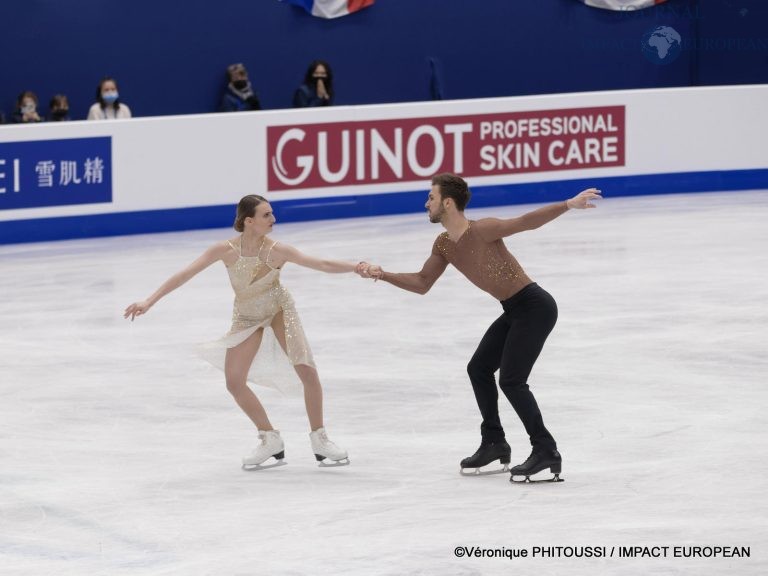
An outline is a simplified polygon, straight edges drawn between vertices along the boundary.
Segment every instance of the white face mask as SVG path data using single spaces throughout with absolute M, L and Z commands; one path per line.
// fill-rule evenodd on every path
M 21 107 L 21 110 L 22 114 L 30 114 L 35 112 L 37 107 L 33 104 L 26 104 Z

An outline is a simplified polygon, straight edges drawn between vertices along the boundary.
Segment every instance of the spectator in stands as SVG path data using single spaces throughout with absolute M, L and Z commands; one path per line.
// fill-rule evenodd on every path
M 41 122 L 44 120 L 37 111 L 38 99 L 36 95 L 30 91 L 25 91 L 20 94 L 17 99 L 17 105 L 12 117 L 14 123 L 36 123 Z
M 118 89 L 115 79 L 109 77 L 105 77 L 99 82 L 96 93 L 96 101 L 90 108 L 87 118 L 89 120 L 124 119 L 131 118 L 132 114 L 128 106 L 120 101 Z
M 66 95 L 58 94 L 53 96 L 49 104 L 49 121 L 70 121 L 71 119 L 69 112 L 69 103 Z
M 296 89 L 293 99 L 293 108 L 309 107 L 328 106 L 333 105 L 333 76 L 331 68 L 327 62 L 320 60 L 315 60 L 310 65 L 306 72 L 303 84 Z
M 254 110 L 261 110 L 261 105 L 258 96 L 252 87 L 248 77 L 248 72 L 244 65 L 240 63 L 232 64 L 227 67 L 227 78 L 228 82 L 220 103 L 220 111 L 225 112 L 247 111 Z

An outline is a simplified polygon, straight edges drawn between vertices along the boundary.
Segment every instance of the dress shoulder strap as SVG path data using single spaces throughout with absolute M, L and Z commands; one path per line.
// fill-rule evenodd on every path
M 233 244 L 230 240 L 227 240 L 227 242 L 230 246 L 234 250 L 238 253 L 238 256 L 242 256 L 241 251 L 241 247 L 238 243 L 238 245 Z
M 265 261 L 268 265 L 270 258 L 270 257 L 272 250 L 274 247 L 278 242 L 276 241 L 270 245 Z

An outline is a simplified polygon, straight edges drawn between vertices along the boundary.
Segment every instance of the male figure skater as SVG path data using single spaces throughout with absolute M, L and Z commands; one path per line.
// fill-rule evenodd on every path
M 361 276 L 382 280 L 400 288 L 421 294 L 426 293 L 450 263 L 478 287 L 500 301 L 504 313 L 489 326 L 467 368 L 482 419 L 480 447 L 473 455 L 461 461 L 462 474 L 467 468 L 479 473 L 481 468 L 497 460 L 505 467 L 490 473 L 507 471 L 511 452 L 500 422 L 495 372 L 500 369 L 499 386 L 513 407 L 529 435 L 532 451 L 526 461 L 512 468 L 510 480 L 522 476 L 526 479 L 548 467 L 554 475 L 552 481 L 559 481 L 562 459 L 554 438 L 546 428 L 539 408 L 527 382 L 530 373 L 557 318 L 557 306 L 552 296 L 531 280 L 503 242 L 503 238 L 521 232 L 538 228 L 572 209 L 595 208 L 591 201 L 601 197 L 598 189 L 590 188 L 565 201 L 548 205 L 517 217 L 506 219 L 488 218 L 472 221 L 465 217 L 464 210 L 471 196 L 467 183 L 457 175 L 445 173 L 433 176 L 426 206 L 431 223 L 440 223 L 445 229 L 434 242 L 431 254 L 419 273 L 394 273 L 383 270 L 380 266 L 366 264 L 358 268 Z

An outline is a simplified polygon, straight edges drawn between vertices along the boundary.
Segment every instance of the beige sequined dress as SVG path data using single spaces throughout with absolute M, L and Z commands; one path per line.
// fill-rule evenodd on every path
M 227 269 L 235 295 L 231 329 L 222 339 L 201 346 L 199 351 L 201 356 L 220 369 L 224 369 L 226 350 L 240 344 L 262 327 L 264 331 L 262 342 L 248 373 L 248 381 L 273 388 L 289 394 L 302 392 L 302 385 L 293 367 L 300 364 L 315 366 L 312 354 L 290 293 L 280 282 L 280 269 L 269 266 L 269 255 L 276 242 L 270 245 L 263 260 L 261 256 L 242 256 L 240 242 L 229 243 L 238 254 L 238 260 Z M 277 314 L 282 311 L 287 351 L 282 349 L 270 325 Z

